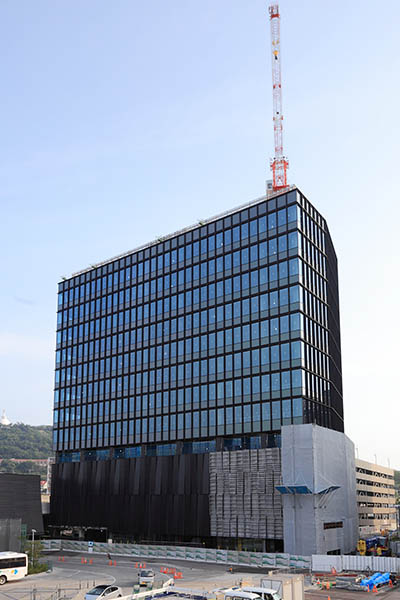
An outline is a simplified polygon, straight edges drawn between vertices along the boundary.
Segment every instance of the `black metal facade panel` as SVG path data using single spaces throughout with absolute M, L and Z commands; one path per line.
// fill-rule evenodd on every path
M 40 489 L 40 477 L 36 475 L 8 474 L 0 474 L 0 519 L 21 519 L 22 524 L 26 524 L 28 535 L 33 528 L 39 533 L 43 532 L 43 524 Z
M 51 498 L 51 525 L 107 527 L 110 532 L 134 536 L 140 539 L 159 539 L 164 536 L 205 537 L 210 534 L 209 511 L 209 454 L 192 455 L 150 457 L 74 463 L 58 463 L 53 466 L 53 492 Z
M 17 552 L 21 552 L 21 519 L 0 519 L 0 552 L 8 551 Z
M 330 396 L 330 402 L 332 417 L 331 428 L 344 432 L 343 407 L 342 382 L 341 347 L 340 320 L 339 295 L 338 272 L 337 258 L 329 231 L 327 229 L 326 240 L 327 268 L 328 280 L 327 290 L 328 308 L 329 361 L 331 385 Z

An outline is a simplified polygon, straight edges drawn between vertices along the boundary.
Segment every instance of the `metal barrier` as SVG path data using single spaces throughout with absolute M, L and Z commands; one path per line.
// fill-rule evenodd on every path
M 111 544 L 95 542 L 90 545 L 90 551 L 94 554 L 110 554 L 123 557 L 168 560 L 181 560 L 253 567 L 304 570 L 316 572 L 329 572 L 334 568 L 337 572 L 348 571 L 356 572 L 365 570 L 400 573 L 400 558 L 347 555 L 315 555 L 311 557 L 284 553 L 272 553 L 233 551 L 204 548 L 191 548 L 176 546 L 157 546 L 115 543 Z M 44 540 L 42 543 L 45 551 L 60 550 L 78 552 L 89 552 L 89 542 L 65 540 Z
M 264 568 L 272 567 L 279 568 L 285 567 L 289 568 L 310 569 L 311 563 L 311 557 L 281 553 L 271 553 L 236 551 L 202 548 L 191 548 L 176 546 L 161 546 L 129 544 L 91 542 L 90 551 L 94 554 L 111 554 L 115 556 L 128 556 L 132 558 L 147 558 L 152 559 L 183 560 L 231 565 L 248 566 Z M 89 552 L 89 542 L 65 540 L 43 540 L 44 550 L 49 551 L 59 550 L 82 552 Z
M 343 571 L 358 572 L 369 570 L 373 572 L 389 572 L 396 573 L 400 572 L 400 558 L 390 557 L 360 556 L 356 555 L 312 555 L 312 572 L 330 572 L 334 568 L 338 573 Z

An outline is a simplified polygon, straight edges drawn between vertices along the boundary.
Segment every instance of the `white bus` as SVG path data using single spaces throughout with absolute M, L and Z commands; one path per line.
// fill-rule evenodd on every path
M 23 578 L 28 574 L 28 558 L 27 554 L 12 552 L 0 552 L 0 585 L 4 585 L 7 581 L 11 581 Z

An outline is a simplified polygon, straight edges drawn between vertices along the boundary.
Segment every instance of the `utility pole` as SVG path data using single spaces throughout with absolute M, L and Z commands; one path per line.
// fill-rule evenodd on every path
M 34 529 L 32 529 L 32 544 L 31 557 L 31 561 L 32 567 L 34 564 L 34 536 L 36 532 L 36 530 Z

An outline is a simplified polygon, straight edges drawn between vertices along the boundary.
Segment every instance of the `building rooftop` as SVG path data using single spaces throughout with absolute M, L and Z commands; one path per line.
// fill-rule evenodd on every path
M 106 260 L 99 262 L 79 271 L 73 273 L 68 277 L 62 278 L 65 280 L 78 276 L 91 270 L 105 265 L 150 247 L 161 242 L 168 240 L 193 230 L 200 226 L 208 224 L 235 213 L 240 210 L 259 204 L 259 203 L 281 195 L 290 191 L 298 189 L 296 185 L 291 185 L 283 190 L 277 191 L 275 192 L 268 190 L 268 194 L 243 204 L 207 219 L 201 220 L 197 223 L 179 230 L 167 235 L 161 236 L 156 239 Z

